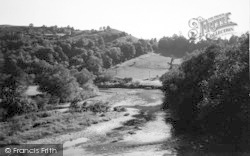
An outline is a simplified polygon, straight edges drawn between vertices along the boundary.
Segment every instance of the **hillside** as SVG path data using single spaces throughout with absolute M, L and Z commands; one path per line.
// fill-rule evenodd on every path
M 147 53 L 149 54 L 142 55 L 138 57 L 134 58 L 123 63 L 117 65 L 109 69 L 108 72 L 109 73 L 114 76 L 118 78 L 133 78 L 134 81 L 138 81 L 142 84 L 149 85 L 149 84 L 154 85 L 161 85 L 161 83 L 158 78 L 169 70 L 169 64 L 171 60 L 171 57 L 166 57 L 159 54 L 151 53 Z M 179 64 L 181 63 L 181 59 L 175 59 L 172 64 Z
M 98 91 L 96 84 L 98 80 L 102 79 L 104 72 L 108 69 L 126 61 L 151 52 L 153 51 L 153 46 L 157 42 L 142 39 L 138 39 L 129 34 L 109 27 L 102 27 L 98 30 L 77 30 L 70 26 L 64 27 L 53 26 L 49 27 L 45 25 L 38 27 L 31 24 L 28 26 L 18 26 L 4 25 L 0 26 L 0 89 L 4 91 L 0 96 L 4 104 L 2 107 L 6 108 L 6 118 L 19 114 L 35 111 L 43 110 L 48 105 L 52 105 L 55 103 L 71 102 L 75 100 L 82 100 L 94 96 Z M 38 86 L 39 91 L 47 95 L 41 98 L 43 102 L 39 102 L 39 100 L 32 100 L 28 97 L 26 98 L 24 93 L 29 86 Z M 9 107 L 10 98 L 15 100 L 15 107 Z M 6 93 L 12 95 L 12 97 L 5 97 Z M 20 103 L 19 99 L 23 99 L 24 103 Z M 132 70 L 131 75 L 135 74 Z M 13 87 L 16 89 L 9 90 Z M 25 105 L 30 108 L 28 110 Z
M 137 42 L 138 40 L 137 38 L 131 35 L 129 35 L 125 32 L 119 30 L 113 29 L 109 28 L 111 29 L 107 29 L 98 31 L 94 30 L 90 30 L 82 31 L 76 34 L 71 36 L 70 39 L 73 40 L 78 40 L 82 38 L 94 39 L 97 38 L 103 38 L 103 39 L 105 43 L 112 42 L 116 42 L 114 41 L 121 42 L 127 42 L 125 41 Z
M 77 30 L 72 27 L 62 27 L 52 26 L 48 27 L 44 25 L 39 27 L 32 26 L 32 25 L 28 26 L 24 26 L 4 25 L 0 25 L 0 36 L 4 36 L 4 35 L 12 33 L 12 34 L 21 33 L 24 35 L 30 36 L 32 34 L 39 34 L 43 36 L 54 35 L 56 35 L 53 37 L 60 36 L 66 36 L 68 37 L 64 37 L 69 40 L 76 41 L 83 38 L 92 39 L 103 38 L 104 42 L 106 43 L 115 41 L 122 42 L 129 41 L 133 42 L 137 42 L 138 40 L 137 38 L 123 31 L 118 30 L 108 27 L 104 29 L 100 30 L 93 30 L 95 29 L 89 30 Z

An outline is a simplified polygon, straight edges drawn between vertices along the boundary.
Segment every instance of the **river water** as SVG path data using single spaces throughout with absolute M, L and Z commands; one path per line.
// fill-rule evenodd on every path
M 89 126 L 85 131 L 87 137 L 79 138 L 74 140 L 68 141 L 64 143 L 64 156 L 80 156 L 84 155 L 93 156 L 104 156 L 108 155 L 119 156 L 123 155 L 126 156 L 157 156 L 176 155 L 175 150 L 170 147 L 166 148 L 165 143 L 171 140 L 171 125 L 165 122 L 166 113 L 161 110 L 163 95 L 160 90 L 126 89 L 108 89 L 107 91 L 115 94 L 115 99 L 112 107 L 119 106 L 127 107 L 124 116 L 102 123 Z
M 242 156 L 249 155 L 249 153 L 243 154 L 233 154 L 229 152 L 233 146 L 223 145 L 215 146 L 206 142 L 206 139 L 198 137 L 194 138 L 190 135 L 176 136 L 172 133 L 173 129 L 170 123 L 165 121 L 165 117 L 170 117 L 172 115 L 162 110 L 161 107 L 163 100 L 163 93 L 159 90 L 129 89 L 105 89 L 100 92 L 105 93 L 101 95 L 96 99 L 107 101 L 111 104 L 111 107 L 122 106 L 126 108 L 126 112 L 121 112 L 120 116 L 104 122 L 94 124 L 81 131 L 73 133 L 69 133 L 50 139 L 38 140 L 38 142 L 51 143 L 52 141 L 57 142 L 64 142 L 63 147 L 63 156 L 141 156 L 217 156 L 240 155 Z M 71 140 L 64 138 L 72 138 Z M 61 140 L 67 140 L 65 141 L 59 141 Z M 204 139 L 206 143 L 204 145 Z M 208 147 L 212 145 L 212 148 Z M 208 146 L 203 146 L 207 144 Z

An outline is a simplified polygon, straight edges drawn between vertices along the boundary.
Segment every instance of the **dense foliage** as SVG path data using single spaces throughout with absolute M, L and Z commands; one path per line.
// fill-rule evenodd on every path
M 177 132 L 187 132 L 212 134 L 216 136 L 227 143 L 241 143 L 247 147 L 246 139 L 249 141 L 250 137 L 248 128 L 250 124 L 249 118 L 250 108 L 250 101 L 249 94 L 250 90 L 249 75 L 249 34 L 245 34 L 238 38 L 234 37 L 236 42 L 232 45 L 229 41 L 227 45 L 212 45 L 204 50 L 198 50 L 188 56 L 180 66 L 167 73 L 161 77 L 163 84 L 163 90 L 165 94 L 164 109 L 170 109 L 173 115 L 174 120 L 173 124 Z
M 208 38 L 207 40 L 201 40 L 197 42 L 193 41 L 195 40 L 187 39 L 181 35 L 179 35 L 179 36 L 175 34 L 171 37 L 164 37 L 159 40 L 158 47 L 157 51 L 163 55 L 165 56 L 169 56 L 179 58 L 185 56 L 195 50 L 201 50 L 209 46 L 215 44 L 226 45 L 235 44 L 237 41 L 237 37 L 235 36 L 233 36 L 229 39 L 231 40 L 216 39 L 218 40 L 212 40 Z
M 129 34 L 107 27 L 102 27 L 99 31 L 95 30 L 85 31 L 76 30 L 70 26 L 59 28 L 56 26 L 48 27 L 44 26 L 35 28 L 32 24 L 28 27 L 12 26 L 0 26 L 0 87 L 1 91 L 0 95 L 0 109 L 6 110 L 8 116 L 33 111 L 38 111 L 45 108 L 46 104 L 55 104 L 59 102 L 66 102 L 76 100 L 80 100 L 92 96 L 97 89 L 93 83 L 95 78 L 103 77 L 103 72 L 107 68 L 132 58 L 152 51 L 152 47 L 155 42 L 141 39 L 139 40 Z M 37 85 L 43 94 L 38 97 L 31 97 L 24 93 L 30 85 Z M 43 103 L 40 101 L 46 101 Z

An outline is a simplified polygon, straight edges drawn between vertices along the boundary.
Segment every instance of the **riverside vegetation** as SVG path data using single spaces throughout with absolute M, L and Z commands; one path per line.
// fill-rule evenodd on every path
M 250 137 L 249 133 L 250 119 L 249 121 L 250 102 L 249 93 L 250 89 L 249 78 L 249 34 L 247 33 L 238 38 L 236 44 L 214 44 L 202 50 L 198 50 L 187 56 L 182 64 L 162 76 L 163 87 L 162 89 L 165 94 L 165 100 L 163 106 L 164 110 L 171 111 L 172 118 L 172 122 L 176 134 L 190 134 L 197 137 L 203 136 L 209 145 L 222 144 L 228 145 L 224 149 L 219 150 L 234 151 L 238 151 L 239 152 L 249 150 L 249 141 Z
M 233 127 L 225 127 L 232 130 L 226 134 L 222 134 L 223 126 L 217 126 L 218 130 L 213 128 L 219 123 L 229 126 L 231 122 L 239 125 L 242 131 L 242 135 L 246 134 L 247 115 L 249 108 L 247 98 L 249 91 L 246 70 L 248 66 L 247 44 L 248 34 L 241 37 L 233 36 L 228 40 L 203 40 L 197 43 L 191 41 L 180 35 L 174 35 L 170 37 L 164 37 L 158 41 L 154 39 L 145 40 L 136 38 L 124 32 L 108 27 L 103 27 L 98 30 L 76 30 L 72 27 L 43 26 L 35 28 L 32 24 L 28 26 L 12 26 L 4 25 L 0 26 L 0 101 L 1 127 L 0 142 L 6 144 L 16 144 L 50 135 L 67 131 L 78 130 L 101 121 L 96 114 L 92 114 L 84 110 L 106 113 L 115 116 L 115 113 L 108 111 L 108 103 L 98 103 L 84 109 L 76 104 L 80 101 L 85 100 L 98 94 L 98 85 L 114 81 L 113 76 L 109 75 L 106 71 L 118 64 L 147 53 L 157 53 L 175 58 L 187 56 L 186 60 L 179 67 L 175 67 L 161 78 L 166 98 L 163 107 L 171 110 L 177 122 L 173 123 L 176 130 L 181 130 L 185 127 L 189 127 L 188 132 L 192 129 L 211 132 L 223 137 L 229 134 L 236 137 Z M 57 107 L 68 102 L 71 103 L 71 110 L 65 114 L 54 111 Z M 26 92 L 30 85 L 38 86 L 39 94 L 29 96 Z M 132 82 L 130 77 L 116 82 L 121 83 Z M 140 85 L 136 82 L 130 85 L 135 86 Z M 118 84 L 118 86 L 126 86 L 129 84 Z M 215 125 L 206 124 L 205 120 Z M 218 119 L 218 123 L 214 122 L 214 118 Z M 196 50 L 196 54 L 190 53 Z M 211 46 L 215 44 L 220 46 Z

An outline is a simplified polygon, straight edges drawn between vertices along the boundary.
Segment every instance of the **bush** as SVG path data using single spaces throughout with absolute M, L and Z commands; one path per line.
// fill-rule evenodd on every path
M 76 79 L 80 86 L 82 86 L 89 82 L 90 82 L 94 79 L 94 75 L 91 73 L 86 69 L 82 69 L 79 73 L 77 70 L 74 74 L 73 72 L 73 75 Z
M 6 117 L 11 117 L 15 115 L 19 115 L 24 113 L 35 112 L 33 111 L 38 111 L 38 108 L 35 102 L 32 100 L 26 97 L 15 97 L 17 98 L 13 98 L 10 100 L 5 100 L 1 102 L 2 107 L 6 110 Z
M 121 106 L 116 106 L 118 107 L 114 107 L 113 110 L 119 112 L 125 112 L 127 109 L 126 108 Z
M 131 84 L 135 87 L 138 87 L 141 83 L 138 81 L 136 81 Z
M 45 110 L 50 98 L 51 97 L 46 96 L 48 97 L 43 97 L 39 96 L 35 98 L 34 101 L 36 104 L 39 110 Z
M 129 77 L 131 78 L 123 78 L 124 82 L 127 83 L 132 82 L 133 78 Z
M 250 107 L 249 106 L 249 94 L 250 88 L 248 76 L 249 60 L 248 44 L 249 40 L 249 36 L 248 34 L 241 37 L 241 46 L 236 45 L 231 47 L 227 47 L 209 46 L 206 50 L 197 52 L 188 58 L 177 68 L 167 73 L 161 77 L 163 84 L 163 89 L 165 96 L 163 107 L 165 109 L 169 108 L 176 122 L 173 123 L 175 128 L 178 132 L 200 132 L 209 133 L 217 136 L 228 143 L 241 141 L 245 137 L 250 137 L 241 135 L 243 134 L 247 134 L 247 127 L 250 123 L 248 119 Z
M 110 108 L 110 105 L 109 107 L 108 102 L 102 102 L 100 101 L 92 105 L 88 106 L 88 108 L 87 109 L 93 112 L 99 113 L 104 112 L 108 112 Z
M 82 100 L 92 97 L 96 96 L 99 91 L 97 87 L 93 84 L 92 83 L 89 83 L 85 84 L 83 87 L 82 85 L 82 90 L 80 92 L 79 99 L 83 99 Z
M 60 102 L 66 102 L 71 101 L 75 98 L 79 96 L 79 85 L 77 82 L 75 77 L 71 76 L 69 70 L 65 68 L 62 66 L 55 66 L 51 71 L 47 71 L 38 77 L 36 81 L 39 83 L 41 91 L 49 93 L 51 96 L 55 96 L 60 98 Z
M 110 73 L 104 73 L 100 75 L 95 79 L 95 83 L 109 82 L 114 79 L 114 75 L 113 75 Z
M 49 99 L 48 104 L 53 105 L 58 105 L 60 101 L 60 98 L 59 97 L 54 95 L 53 97 L 52 95 Z
M 71 112 L 81 111 L 81 109 L 79 108 L 81 108 L 79 104 L 80 100 L 79 99 L 75 99 L 70 103 L 70 107 L 69 108 Z

